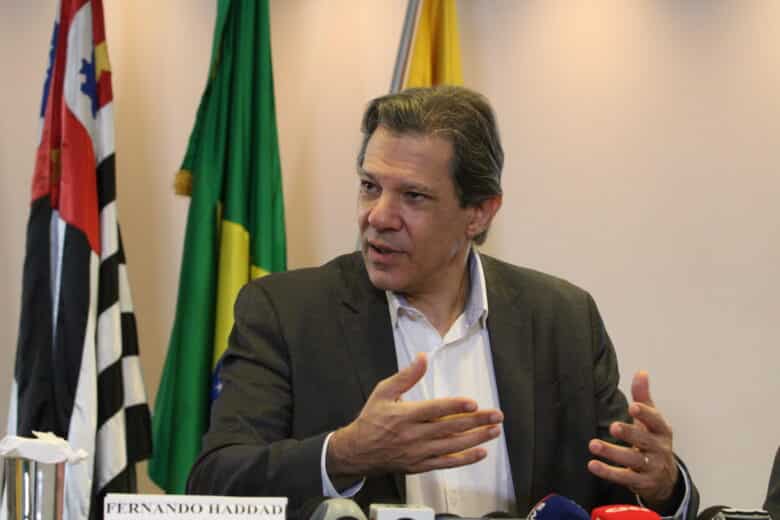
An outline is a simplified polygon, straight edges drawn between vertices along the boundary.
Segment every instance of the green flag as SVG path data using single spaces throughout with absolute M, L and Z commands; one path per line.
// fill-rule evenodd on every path
M 276 124 L 271 56 L 268 0 L 219 0 L 208 82 L 200 104 L 185 158 L 176 181 L 177 191 L 191 196 L 181 269 L 175 319 L 153 416 L 154 453 L 149 465 L 149 477 L 168 493 L 184 493 L 189 471 L 201 448 L 201 438 L 207 428 L 210 404 L 218 385 L 215 374 L 233 322 L 232 307 L 239 290 L 251 278 L 287 268 L 283 201 Z

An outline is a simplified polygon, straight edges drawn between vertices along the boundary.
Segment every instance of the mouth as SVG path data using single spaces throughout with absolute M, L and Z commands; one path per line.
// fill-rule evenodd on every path
M 395 255 L 402 253 L 402 251 L 390 247 L 384 244 L 375 242 L 366 242 L 366 247 L 367 251 L 373 258 L 378 259 L 387 259 Z

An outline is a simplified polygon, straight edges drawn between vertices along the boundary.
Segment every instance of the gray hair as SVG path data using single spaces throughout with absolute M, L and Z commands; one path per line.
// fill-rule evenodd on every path
M 362 167 L 368 141 L 375 130 L 380 125 L 397 134 L 415 134 L 440 136 L 450 141 L 454 150 L 451 171 L 455 188 L 461 207 L 476 206 L 489 199 L 502 193 L 500 180 L 504 157 L 494 113 L 488 101 L 483 95 L 463 87 L 449 86 L 438 86 L 427 88 L 414 88 L 376 98 L 370 102 L 363 116 L 361 128 L 363 138 L 358 157 L 358 168 Z M 482 244 L 488 234 L 486 230 L 473 238 L 475 243 Z

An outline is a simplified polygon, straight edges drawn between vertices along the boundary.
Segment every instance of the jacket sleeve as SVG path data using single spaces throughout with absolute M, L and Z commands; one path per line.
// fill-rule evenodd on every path
M 293 404 L 290 355 L 274 305 L 261 284 L 250 283 L 241 291 L 235 305 L 235 322 L 219 374 L 221 390 L 212 407 L 209 431 L 204 437 L 202 452 L 191 470 L 188 482 L 188 493 L 245 496 L 285 496 L 289 498 L 288 510 L 294 510 L 307 501 L 321 496 L 320 455 L 327 432 L 304 438 L 292 438 Z

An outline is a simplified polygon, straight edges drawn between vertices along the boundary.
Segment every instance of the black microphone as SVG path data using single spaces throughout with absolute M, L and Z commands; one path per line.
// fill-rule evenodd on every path
M 330 498 L 321 502 L 310 516 L 308 520 L 367 520 L 365 515 L 361 508 L 352 500 L 344 498 Z
M 728 507 L 724 505 L 713 505 L 701 511 L 697 516 L 697 520 L 713 520 L 716 514 L 722 510 Z

